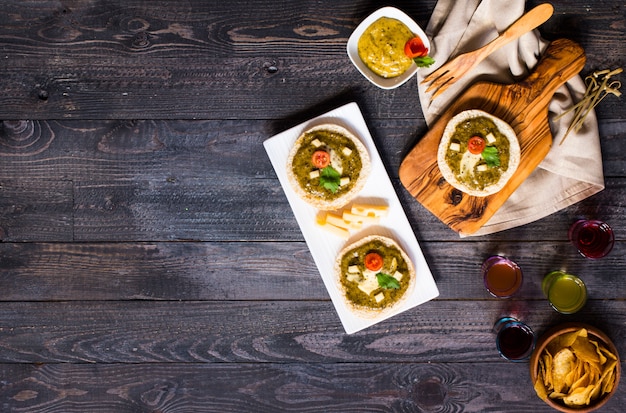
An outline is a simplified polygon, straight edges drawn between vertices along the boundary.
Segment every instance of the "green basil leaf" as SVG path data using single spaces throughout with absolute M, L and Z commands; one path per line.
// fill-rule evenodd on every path
M 399 281 L 395 278 L 387 274 L 381 273 L 377 273 L 376 275 L 379 286 L 384 289 L 399 289 L 400 285 Z
M 435 63 L 435 61 L 432 57 L 428 56 L 425 56 L 421 57 L 417 57 L 413 59 L 415 63 L 418 67 L 428 67 Z
M 321 170 L 320 175 L 320 185 L 324 188 L 330 190 L 333 194 L 337 191 L 340 185 L 340 180 L 341 176 L 338 171 L 333 168 L 333 167 L 329 165 Z
M 499 157 L 497 148 L 493 146 L 487 146 L 481 153 L 482 157 L 486 162 L 489 167 L 495 167 L 500 166 L 500 159 Z

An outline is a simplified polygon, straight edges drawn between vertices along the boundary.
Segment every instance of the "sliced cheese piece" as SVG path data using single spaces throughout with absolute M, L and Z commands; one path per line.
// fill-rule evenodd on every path
M 330 223 L 325 219 L 321 219 L 318 217 L 317 221 L 317 225 L 326 230 L 340 237 L 345 239 L 349 238 L 350 234 L 350 233 L 348 229 L 339 227 Z
M 388 215 L 389 206 L 385 205 L 381 205 L 359 204 L 353 204 L 351 208 L 351 213 L 357 215 L 361 216 L 365 216 L 384 217 Z
M 485 138 L 489 144 L 491 144 L 495 143 L 496 139 L 492 133 L 489 133 Z
M 365 224 L 365 223 L 370 224 L 374 224 L 379 223 L 380 219 L 380 217 L 376 216 L 365 216 L 357 215 L 347 211 L 343 211 L 342 216 L 344 220 L 352 222 L 359 222 Z
M 460 176 L 474 176 L 474 169 L 476 165 L 482 158 L 481 154 L 473 154 L 468 151 L 464 153 L 460 163 Z
M 340 180 L 340 186 L 342 186 L 346 185 L 350 182 L 350 178 L 348 177 L 341 177 Z
M 481 164 L 477 166 L 476 169 L 479 172 L 484 172 L 488 170 L 488 166 L 485 164 Z
M 395 273 L 397 268 L 397 261 L 396 257 L 392 257 L 392 261 L 389 270 L 390 273 Z
M 358 288 L 366 294 L 369 295 L 375 290 L 379 288 L 377 277 L 375 272 L 366 269 L 363 273 L 363 280 L 359 283 Z
M 311 143 L 314 147 L 319 148 L 322 144 L 322 142 L 317 139 L 314 139 Z
M 342 216 L 335 215 L 335 214 L 330 213 L 326 215 L 326 222 L 333 225 L 347 230 L 354 229 L 362 229 L 362 223 L 344 220 Z
M 346 147 L 345 146 L 342 150 L 342 153 L 346 156 L 350 156 L 352 154 L 352 150 L 350 148 Z
M 331 149 L 330 152 L 330 163 L 333 168 L 341 175 L 343 172 L 343 165 L 341 156 L 335 150 Z
M 379 303 L 385 298 L 383 292 L 380 292 L 374 296 L 376 302 Z
M 457 152 L 460 151 L 460 144 L 457 142 L 454 142 L 449 145 L 450 150 Z
M 360 273 L 359 267 L 356 265 L 350 265 L 352 266 L 348 266 L 348 273 L 352 273 L 352 274 L 356 273 Z
M 396 270 L 394 274 L 393 275 L 393 276 L 396 280 L 401 281 L 402 277 L 403 279 L 403 274 L 401 272 L 397 271 Z
M 318 170 L 313 170 L 315 171 L 311 171 L 309 175 L 310 175 L 310 179 L 314 179 L 319 178 L 320 174 L 320 171 Z

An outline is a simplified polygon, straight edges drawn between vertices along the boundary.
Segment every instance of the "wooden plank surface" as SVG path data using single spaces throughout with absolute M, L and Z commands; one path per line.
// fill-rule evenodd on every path
M 497 356 L 491 327 L 497 316 L 515 313 L 540 333 L 563 321 L 581 320 L 598 326 L 614 339 L 623 358 L 626 354 L 626 302 L 622 280 L 625 270 L 626 126 L 622 99 L 608 97 L 597 107 L 606 190 L 535 223 L 487 236 L 462 239 L 418 203 L 401 185 L 397 172 L 402 161 L 427 130 L 413 81 L 388 92 L 372 86 L 352 66 L 344 50 L 347 39 L 358 23 L 380 5 L 361 1 L 199 1 L 6 1 L 0 7 L 0 338 L 0 412 L 318 412 L 552 411 L 534 395 L 526 363 L 509 363 Z M 441 292 L 439 298 L 353 335 L 346 336 L 262 145 L 264 139 L 352 100 L 358 103 Z M 599 3 L 559 0 L 553 17 L 540 28 L 546 39 L 570 38 L 583 46 L 588 60 L 583 73 L 625 64 L 624 4 L 614 0 Z M 585 278 L 591 299 L 580 313 L 563 317 L 550 309 L 539 288 L 544 273 L 562 267 Z M 588 216 L 604 219 L 614 227 L 617 241 L 613 253 L 599 261 L 584 260 L 567 241 L 567 228 L 576 218 Z M 520 295 L 511 300 L 494 300 L 484 289 L 479 274 L 480 261 L 494 252 L 509 255 L 520 263 L 526 276 Z M 425 27 L 437 1 L 393 3 Z M 621 412 L 626 401 L 623 384 L 605 412 Z

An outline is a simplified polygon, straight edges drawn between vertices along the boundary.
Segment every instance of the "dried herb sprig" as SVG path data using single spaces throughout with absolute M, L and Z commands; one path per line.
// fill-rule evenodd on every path
M 619 90 L 621 87 L 621 82 L 617 80 L 609 81 L 611 77 L 622 72 L 623 68 L 619 68 L 612 70 L 604 70 L 596 71 L 584 79 L 587 86 L 586 91 L 581 101 L 553 119 L 557 120 L 569 113 L 575 111 L 573 120 L 559 144 L 561 145 L 572 130 L 578 132 L 582 126 L 587 116 L 595 107 L 603 99 L 610 93 L 620 98 L 621 94 Z

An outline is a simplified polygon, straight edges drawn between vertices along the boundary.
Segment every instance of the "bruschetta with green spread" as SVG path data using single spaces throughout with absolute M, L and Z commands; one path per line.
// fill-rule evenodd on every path
M 306 130 L 296 141 L 288 157 L 287 164 L 287 175 L 290 183 L 295 192 L 308 203 L 321 210 L 333 210 L 343 207 L 355 197 L 363 188 L 370 170 L 370 159 L 365 146 L 356 136 L 343 127 L 333 124 L 322 124 Z
M 496 193 L 502 189 L 518 168 L 520 159 L 520 148 L 516 134 L 510 125 L 498 118 L 480 110 L 467 110 L 453 117 L 446 126 L 439 146 L 437 160 L 439 168 L 446 181 L 459 190 L 474 196 L 483 197 Z

